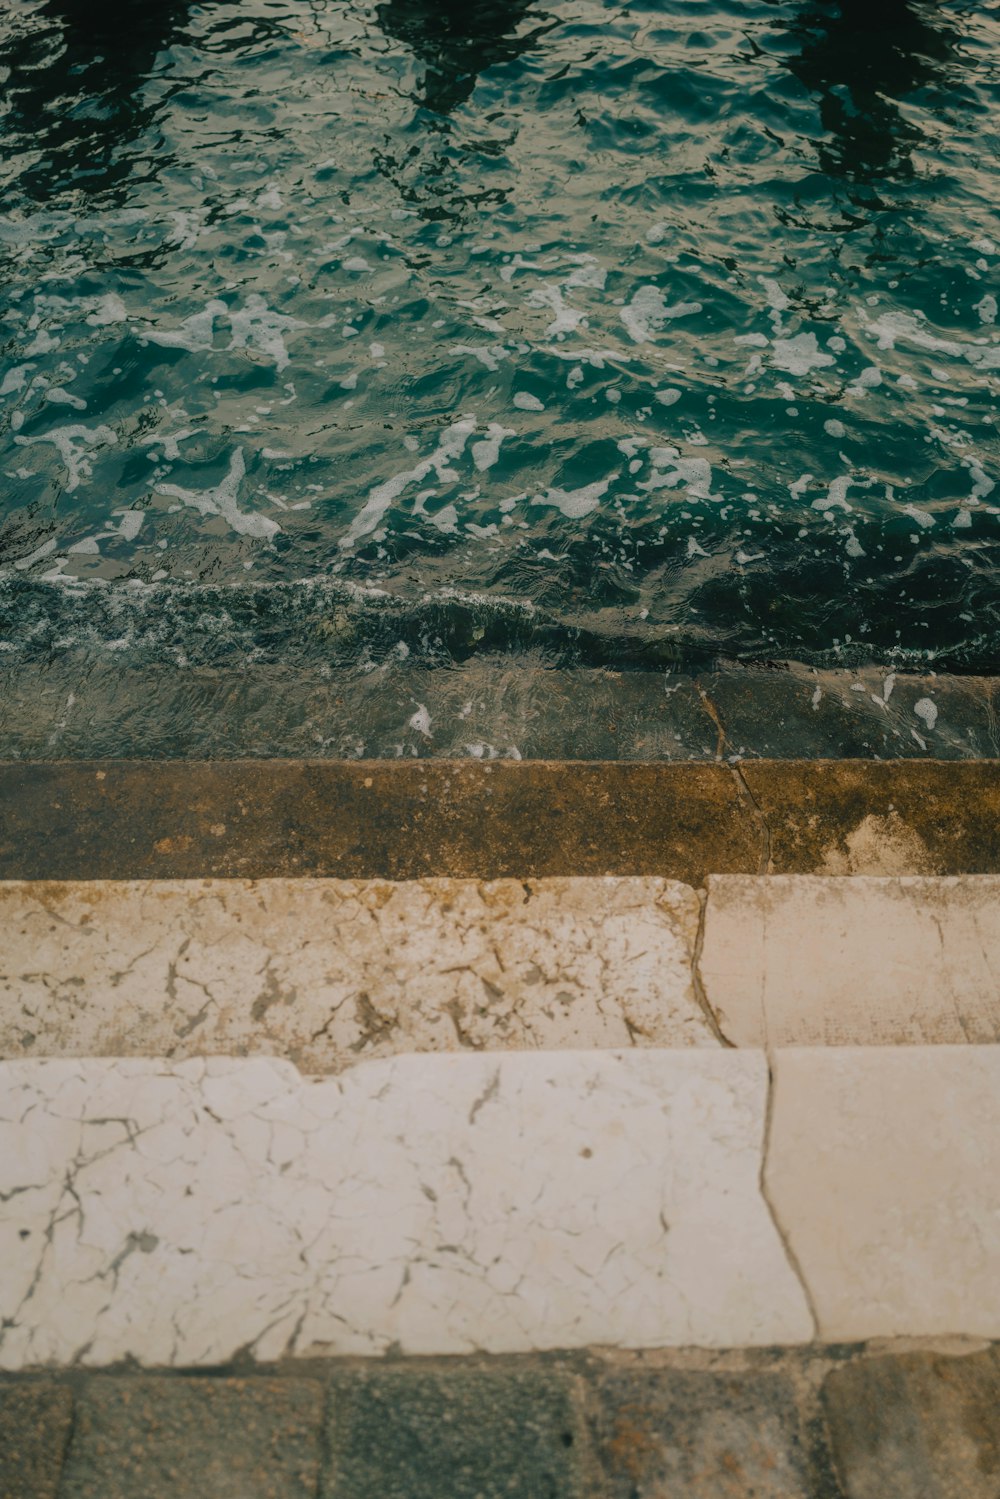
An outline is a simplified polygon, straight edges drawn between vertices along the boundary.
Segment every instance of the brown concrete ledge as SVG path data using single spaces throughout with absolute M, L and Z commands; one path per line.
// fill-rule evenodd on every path
M 432 875 L 479 878 L 655 873 L 699 885 L 709 873 L 946 874 L 1000 872 L 1000 761 L 758 761 L 744 764 L 569 762 L 126 761 L 0 762 L 0 879 L 70 879 L 319 876 L 403 879 Z

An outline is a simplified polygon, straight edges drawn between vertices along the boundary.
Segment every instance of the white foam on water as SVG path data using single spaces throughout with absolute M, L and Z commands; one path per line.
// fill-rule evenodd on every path
M 600 500 L 609 488 L 611 481 L 610 477 L 578 489 L 569 491 L 554 487 L 550 488 L 542 495 L 535 495 L 531 504 L 554 507 L 569 519 L 581 519 L 590 514 L 599 507 Z
M 52 386 L 45 389 L 44 398 L 47 403 L 59 405 L 66 405 L 78 410 L 85 410 L 87 406 L 86 400 L 59 386 Z
M 601 266 L 596 256 L 591 254 L 573 254 L 568 257 L 571 262 L 576 264 L 576 268 L 564 282 L 564 287 L 568 289 L 579 287 L 601 290 L 605 288 L 608 271 Z
M 455 345 L 448 351 L 452 354 L 469 356 L 477 359 L 489 372 L 496 372 L 499 368 L 500 361 L 510 357 L 510 351 L 500 343 L 491 345 Z
M 48 433 L 31 437 L 19 435 L 14 437 L 15 444 L 27 446 L 42 444 L 50 444 L 57 448 L 66 471 L 66 482 L 64 487 L 67 492 L 74 491 L 83 480 L 91 477 L 92 465 L 88 449 L 115 445 L 118 439 L 112 429 L 104 425 L 92 428 L 76 424 L 52 430 Z
M 923 697 L 914 704 L 913 711 L 925 724 L 928 731 L 933 732 L 937 723 L 939 712 L 937 705 L 929 698 Z
M 103 327 L 126 323 L 130 320 L 124 303 L 117 293 L 109 293 L 99 298 L 91 300 L 91 309 L 84 320 L 90 327 Z
M 543 403 L 538 397 L 528 392 L 520 391 L 513 394 L 512 403 L 518 409 L 533 412 L 542 412 L 545 408 Z
M 665 406 L 671 406 L 681 399 L 682 391 L 675 387 L 667 387 L 656 391 L 655 390 L 654 395 L 657 402 Z
M 431 738 L 431 719 L 428 708 L 423 704 L 418 704 L 417 709 L 407 721 L 407 726 L 427 738 Z
M 183 428 L 173 433 L 155 433 L 147 435 L 139 439 L 139 445 L 144 446 L 157 446 L 162 448 L 164 458 L 168 461 L 176 461 L 181 458 L 180 443 L 190 437 L 198 435 L 196 429 L 188 428 Z M 177 413 L 183 418 L 184 413 Z
M 985 472 L 978 458 L 972 455 L 965 455 L 961 461 L 969 470 L 973 483 L 970 499 L 970 503 L 977 504 L 995 489 L 995 482 Z
M 573 332 L 582 324 L 587 322 L 584 314 L 566 303 L 559 286 L 545 285 L 530 292 L 527 298 L 528 305 L 537 308 L 551 310 L 554 320 L 545 328 L 545 333 L 548 338 L 562 338 Z
M 815 333 L 804 332 L 790 337 L 773 339 L 771 349 L 771 362 L 777 368 L 796 376 L 802 376 L 816 369 L 828 367 L 835 363 L 834 357 L 820 350 Z
M 191 352 L 200 352 L 212 349 L 214 342 L 214 326 L 216 318 L 226 315 L 226 304 L 218 299 L 212 299 L 201 312 L 193 314 L 182 321 L 178 328 L 172 330 L 144 328 L 139 335 L 144 343 L 151 343 L 170 348 L 181 348 Z
M 237 504 L 238 491 L 246 472 L 243 448 L 236 448 L 232 454 L 227 475 L 215 488 L 198 491 L 171 484 L 159 484 L 153 487 L 157 494 L 178 499 L 184 505 L 204 515 L 217 515 L 223 517 L 238 534 L 261 539 L 271 538 L 282 529 L 277 522 L 263 515 L 242 511 Z
M 8 395 L 17 393 L 25 387 L 28 376 L 34 368 L 30 363 L 10 368 L 5 374 L 3 380 L 0 384 L 0 398 Z
M 484 472 L 496 464 L 499 459 L 502 442 L 507 438 L 517 435 L 513 429 L 506 428 L 500 423 L 493 422 L 488 425 L 486 436 L 471 445 L 470 450 L 477 471 Z
M 226 312 L 232 332 L 228 350 L 256 348 L 265 358 L 271 359 L 279 372 L 287 368 L 290 358 L 285 342 L 284 334 L 308 326 L 299 319 L 279 313 L 268 306 L 263 297 L 255 293 L 247 296 L 243 309 L 231 309 Z
M 847 492 L 853 480 L 851 475 L 840 475 L 830 483 L 826 496 L 817 499 L 812 502 L 812 509 L 823 512 L 830 510 L 839 509 L 847 513 L 851 512 L 853 508 L 847 501 Z
M 637 290 L 628 306 L 621 309 L 620 318 L 633 341 L 637 343 L 651 343 L 668 321 L 697 314 L 703 310 L 700 302 L 684 302 L 668 305 L 663 290 L 653 285 L 644 285 Z
M 996 323 L 998 310 L 997 298 L 991 294 L 987 294 L 975 305 L 974 310 L 978 313 L 981 323 L 991 325 Z
M 49 538 L 30 553 L 14 560 L 13 567 L 18 570 L 26 570 L 40 560 L 52 554 L 57 548 L 57 542 L 55 538 Z
M 936 523 L 934 517 L 919 509 L 914 504 L 908 504 L 901 507 L 903 513 L 913 520 L 921 529 L 931 529 Z
M 434 471 L 441 482 L 457 479 L 458 475 L 449 465 L 461 456 L 469 438 L 476 430 L 477 423 L 474 416 L 466 416 L 450 426 L 439 438 L 437 449 L 427 459 L 381 483 L 371 490 L 363 508 L 353 520 L 339 543 L 340 549 L 349 550 L 362 538 L 375 530 L 393 503 L 410 485 L 420 482 Z
M 683 487 L 691 499 L 718 500 L 721 496 L 712 492 L 712 469 L 708 460 L 703 458 L 682 458 L 677 447 L 657 447 L 650 450 L 650 460 L 653 470 L 649 478 L 635 486 L 641 491 L 647 492 Z
M 868 366 L 861 371 L 854 382 L 846 387 L 845 393 L 852 396 L 864 397 L 869 390 L 879 387 L 883 379 L 881 371 L 877 366 Z
M 837 419 L 829 419 L 824 422 L 824 432 L 838 440 L 843 438 L 846 434 L 846 428 L 843 422 Z
M 893 350 L 899 340 L 926 351 L 959 357 L 976 367 L 987 369 L 1000 369 L 1000 344 L 968 344 L 958 340 L 942 338 L 930 332 L 923 324 L 921 318 L 909 313 L 887 313 L 868 324 L 868 334 L 875 338 L 880 350 Z

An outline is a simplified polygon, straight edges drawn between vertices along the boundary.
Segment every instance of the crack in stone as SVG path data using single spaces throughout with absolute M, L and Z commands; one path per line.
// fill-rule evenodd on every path
M 746 777 L 738 764 L 733 763 L 730 768 L 740 790 L 745 795 L 751 806 L 760 831 L 761 841 L 761 849 L 757 874 L 762 875 L 773 874 L 772 837 L 769 823 Z
M 776 1080 L 773 1056 L 767 1051 L 766 1058 L 768 1075 L 767 1084 L 766 1105 L 759 1180 L 759 1193 L 767 1209 L 784 1252 L 789 1267 L 800 1285 L 813 1328 L 813 1342 L 821 1342 L 821 1328 L 819 1314 L 807 1279 L 799 1258 L 781 1221 L 775 1205 L 770 1196 L 767 1184 L 767 1172 L 770 1153 L 776 1089 Z
M 717 1016 L 708 998 L 701 976 L 700 965 L 704 943 L 708 903 L 708 891 L 700 889 L 695 892 L 699 902 L 699 913 L 694 945 L 691 956 L 691 973 L 692 989 L 697 1003 L 715 1039 L 725 1048 L 735 1049 L 734 1044 L 723 1032 Z
M 761 842 L 758 870 L 759 875 L 773 873 L 772 848 L 772 837 L 769 824 L 739 764 L 738 758 L 734 754 L 729 763 L 729 767 L 736 782 L 739 794 L 749 801 L 760 832 Z M 707 692 L 699 683 L 697 689 L 703 708 L 717 730 L 716 760 L 721 762 L 730 743 L 727 731 L 720 713 Z

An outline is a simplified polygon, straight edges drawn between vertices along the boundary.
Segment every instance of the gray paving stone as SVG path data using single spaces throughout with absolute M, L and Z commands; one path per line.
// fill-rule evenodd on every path
M 0 1499 L 55 1499 L 72 1417 L 73 1400 L 69 1390 L 58 1385 L 32 1382 L 25 1384 L 0 1384 Z
M 421 1370 L 408 1366 L 369 1368 L 337 1378 L 329 1417 L 329 1443 L 332 1457 L 321 1499 L 518 1499 L 583 1499 L 594 1492 L 586 1486 L 586 1441 L 580 1389 L 575 1379 L 554 1369 L 525 1371 L 504 1367 L 471 1369 L 459 1362 L 450 1370 Z
M 59 1499 L 314 1499 L 319 1477 L 323 1392 L 318 1382 L 286 1379 L 131 1378 L 97 1377 L 87 1383 L 77 1400 L 76 1419 Z
M 827 1376 L 822 1395 L 836 1465 L 846 1499 L 996 1499 L 1000 1491 L 1000 1351 L 995 1347 L 981 1353 L 960 1357 L 919 1353 L 853 1361 Z
M 596 1389 L 595 1416 L 598 1450 L 607 1478 L 604 1499 L 818 1499 L 829 1492 L 813 1461 L 791 1382 L 781 1375 L 755 1369 L 742 1374 L 662 1369 L 618 1371 L 604 1378 Z

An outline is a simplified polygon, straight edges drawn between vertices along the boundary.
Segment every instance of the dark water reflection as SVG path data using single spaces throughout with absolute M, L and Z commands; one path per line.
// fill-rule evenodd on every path
M 426 0 L 388 0 L 376 6 L 377 19 L 386 36 L 400 42 L 412 50 L 424 67 L 418 98 L 422 107 L 445 116 L 470 99 L 481 73 L 498 64 L 510 62 L 538 46 L 543 34 L 557 23 L 549 18 L 525 31 L 520 28 L 527 17 L 539 15 L 533 0 Z
M 913 154 L 922 140 L 922 131 L 908 116 L 901 103 L 915 92 L 932 86 L 957 88 L 961 81 L 960 31 L 946 6 L 914 0 L 842 0 L 820 5 L 808 0 L 803 5 L 783 8 L 795 12 L 790 34 L 801 39 L 801 49 L 786 66 L 819 99 L 821 124 L 828 137 L 817 142 L 818 165 L 831 177 L 872 184 L 890 176 L 901 182 L 914 175 Z
M 159 56 L 183 34 L 193 0 L 45 0 L 34 13 L 35 25 L 7 47 L 3 60 L 11 72 L 6 92 L 5 143 L 9 152 L 22 141 L 32 157 L 18 177 L 18 190 L 42 202 L 67 189 L 77 194 L 102 193 L 122 187 L 137 170 L 147 174 L 156 168 L 149 158 L 148 132 L 155 129 L 158 103 L 145 101 L 142 94 Z M 142 140 L 141 154 L 128 149 Z

